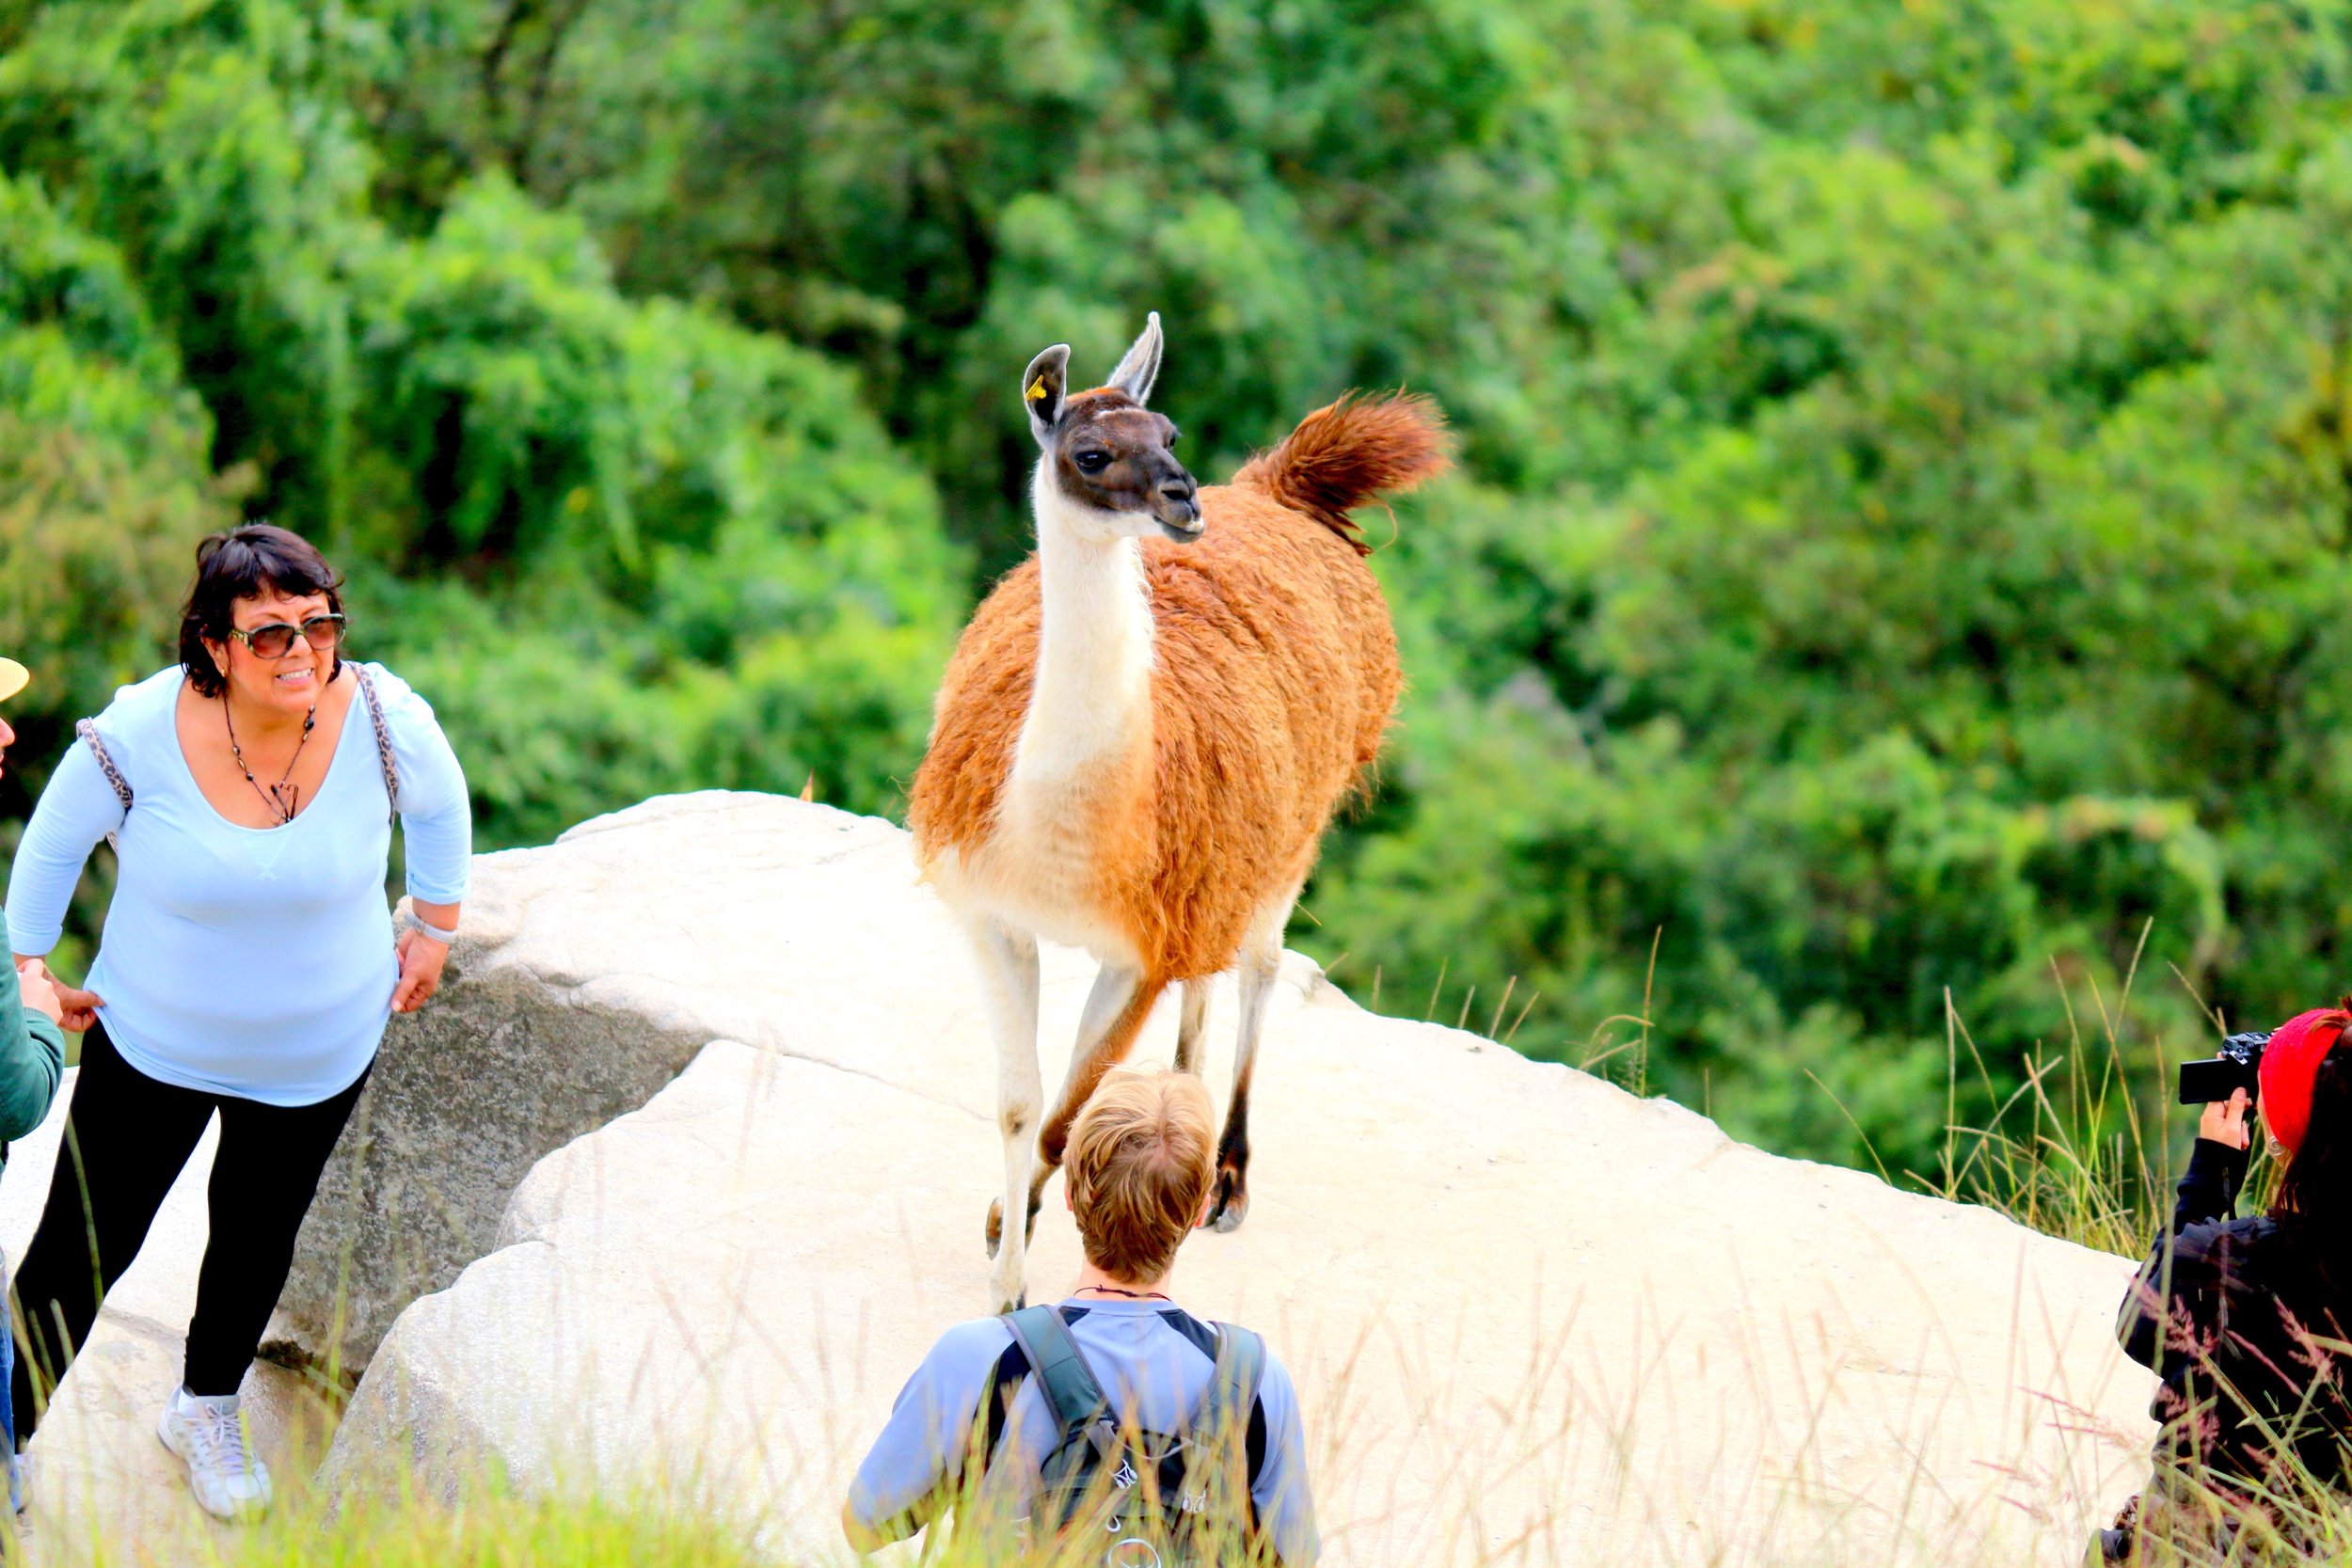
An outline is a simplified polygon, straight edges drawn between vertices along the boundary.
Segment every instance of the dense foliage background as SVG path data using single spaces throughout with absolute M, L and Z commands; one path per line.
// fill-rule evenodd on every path
M 1438 395 L 1461 433 L 1465 473 L 1404 508 L 1377 563 L 1399 614 L 1413 687 L 1375 797 L 1335 837 L 1294 936 L 1386 1009 L 1467 1019 L 1535 1053 L 1610 1061 L 1775 1148 L 1926 1172 L 1938 1157 L 1951 1054 L 1971 1117 L 2116 997 L 2144 939 L 2132 1052 L 2194 1049 L 2210 1007 L 2265 1023 L 2342 986 L 2352 726 L 2352 18 L 2333 0 L 1167 0 L 1163 3 L 678 0 L 0 0 L 0 645 L 37 667 L 0 806 L 18 818 L 76 716 L 157 664 L 193 540 L 239 516 L 269 516 L 318 537 L 353 574 L 358 639 L 434 699 L 469 765 L 485 846 L 531 841 L 650 791 L 713 784 L 778 789 L 887 813 L 921 752 L 930 689 L 975 594 L 1026 547 L 1018 369 L 1050 341 L 1105 369 L 1151 307 L 1172 343 L 1159 394 L 1212 478 L 1344 387 L 1406 384 Z

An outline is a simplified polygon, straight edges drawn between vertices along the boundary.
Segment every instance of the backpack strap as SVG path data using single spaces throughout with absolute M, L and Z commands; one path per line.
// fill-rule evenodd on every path
M 1222 1323 L 1211 1327 L 1177 1308 L 1158 1315 L 1217 1366 L 1201 1412 L 1249 1410 L 1247 1442 L 1247 1480 L 1253 1487 L 1262 1472 L 1269 1440 L 1261 1390 L 1266 1355 L 1263 1338 L 1250 1330 Z M 999 1357 L 983 1398 L 986 1422 L 979 1460 L 983 1467 L 992 1462 L 1009 1422 L 1011 1403 L 1034 1364 L 1018 1326 L 1013 1327 L 1013 1339 Z M 1055 1313 L 1060 1325 L 1073 1323 L 1087 1315 L 1087 1307 L 1066 1307 L 1024 1308 L 1025 1312 Z M 1068 1427 L 1069 1419 L 1057 1408 L 1057 1417 Z
M 1006 1320 L 1066 1437 L 1082 1431 L 1107 1408 L 1108 1401 L 1058 1310 L 1050 1305 L 1018 1309 Z
M 1014 1336 L 995 1365 L 984 1401 L 985 1431 L 979 1456 L 983 1469 L 992 1461 L 1009 1422 L 1010 1407 L 1030 1370 L 1030 1362 L 1018 1335 Z M 1058 1308 L 1065 1324 L 1073 1324 L 1088 1315 L 1088 1307 L 1064 1305 Z
M 1259 1395 L 1267 1358 L 1263 1339 L 1251 1330 L 1234 1324 L 1218 1323 L 1218 1347 L 1211 1386 L 1195 1419 L 1195 1427 L 1212 1434 L 1232 1433 L 1247 1412 L 1252 1428 L 1262 1430 L 1263 1418 L 1259 1406 Z M 1253 1454 L 1248 1475 L 1254 1482 L 1259 1454 Z
M 397 817 L 398 809 L 399 775 L 388 726 L 373 678 L 365 666 L 356 661 L 349 661 L 347 666 L 356 677 L 371 721 L 381 773 L 388 796 L 388 822 Z
M 1267 1430 L 1260 1393 L 1267 1354 L 1263 1338 L 1252 1330 L 1221 1322 L 1216 1326 L 1219 1343 L 1212 1383 L 1194 1419 L 1193 1434 L 1213 1443 L 1231 1444 L 1241 1411 L 1248 1411 L 1241 1498 L 1253 1537 L 1263 1527 L 1254 1492 L 1265 1459 Z

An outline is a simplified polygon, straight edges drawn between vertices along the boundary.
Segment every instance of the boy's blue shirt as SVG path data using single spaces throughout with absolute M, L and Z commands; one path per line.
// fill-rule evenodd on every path
M 860 1466 L 850 1492 L 850 1511 L 861 1525 L 887 1535 L 902 1519 L 925 1520 L 933 1496 L 961 1475 L 985 1396 L 1013 1336 L 1001 1316 L 958 1323 L 941 1338 L 902 1388 L 886 1426 Z M 1144 1430 L 1173 1433 L 1184 1429 L 1209 1388 L 1214 1365 L 1193 1342 L 1160 1315 L 1168 1308 L 1154 1304 L 1089 1300 L 1066 1303 L 1085 1312 L 1069 1329 L 1110 1398 L 1115 1416 Z M 1262 1528 L 1287 1568 L 1309 1568 L 1319 1553 L 1296 1393 L 1284 1367 L 1269 1353 L 1260 1396 L 1266 1433 L 1264 1456 L 1251 1489 Z M 1002 1441 L 1008 1450 L 989 1481 L 1022 1489 L 994 1500 L 1021 1514 L 1057 1434 L 1057 1425 L 1035 1380 L 1025 1377 L 1009 1414 Z

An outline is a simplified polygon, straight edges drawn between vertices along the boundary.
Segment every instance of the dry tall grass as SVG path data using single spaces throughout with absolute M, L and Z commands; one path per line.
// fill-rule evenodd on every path
M 1362 1499 L 1374 1440 L 1413 1490 L 1451 1499 L 1406 1532 L 1371 1513 L 1326 1519 L 1327 1543 L 1349 1562 L 1642 1565 L 1826 1568 L 1913 1562 L 1956 1568 L 2078 1560 L 2097 1503 L 2113 1501 L 2115 1475 L 2137 1465 L 2146 1433 L 2106 1428 L 2058 1390 L 2016 1390 L 2019 1433 L 2074 1426 L 2083 1443 L 1961 1462 L 1996 1471 L 1981 1497 L 1959 1506 L 1952 1455 L 1937 1449 L 1937 1409 L 1908 1411 L 1879 1455 L 1824 1451 L 1817 1417 L 1873 1373 L 1830 1361 L 1792 1384 L 1787 1349 L 1763 1323 L 1750 1341 L 1696 1346 L 1677 1338 L 1675 1303 L 1657 1303 L 1636 1342 L 1595 1345 L 1578 1335 L 1574 1302 L 1549 1307 L 1520 1388 L 1483 1411 L 1482 1441 L 1439 1451 L 1413 1437 L 1449 1400 L 1448 1346 L 1420 1324 L 1379 1321 L 1356 1344 L 1284 1346 L 1295 1367 L 1313 1362 L 1322 1393 L 1310 1423 L 1314 1476 Z M 1942 1167 L 1916 1180 L 1936 1196 L 1993 1208 L 2040 1231 L 2110 1252 L 2137 1257 L 2166 1210 L 2185 1114 L 2169 1104 L 2170 1059 L 2133 1027 L 2130 982 L 2120 996 L 2069 996 L 2074 1027 L 1979 1126 L 1959 1117 L 1966 1086 L 1994 1084 L 1957 1008 L 1948 1010 L 1950 1065 Z M 851 1561 L 846 1544 L 811 1544 L 803 1505 L 794 1528 L 714 1509 L 691 1476 L 650 1491 L 586 1484 L 518 1487 L 476 1473 L 457 1486 L 396 1471 L 330 1499 L 293 1483 L 274 1517 L 248 1530 L 217 1536 L 203 1561 L 226 1568 L 287 1564 L 548 1564 L 551 1568 L 784 1561 L 800 1568 Z M 2263 1560 L 2352 1561 L 2352 1512 L 2304 1476 L 2256 1500 L 2200 1491 L 2191 1476 L 2182 1514 L 2202 1538 L 2145 1560 L 2193 1566 Z M 1677 1420 L 1669 1356 L 1713 1356 L 1720 1370 L 1708 1387 L 1771 1439 L 1764 1453 L 1726 1453 L 1700 1493 L 1661 1486 L 1656 1433 Z M 956 1568 L 1016 1561 L 1068 1568 L 1102 1561 L 1096 1542 L 1015 1550 L 1001 1531 L 938 1528 L 886 1560 Z M 1497 1533 L 1482 1518 L 1479 1498 L 1532 1487 L 1546 1501 L 1542 1515 Z M 1405 1366 L 1406 1406 L 1364 1397 L 1361 1371 Z M 1627 1019 L 1632 1035 L 1604 1051 L 1640 1078 L 1647 1043 L 1645 1020 Z M 138 1542 L 120 1541 L 100 1561 L 149 1562 Z

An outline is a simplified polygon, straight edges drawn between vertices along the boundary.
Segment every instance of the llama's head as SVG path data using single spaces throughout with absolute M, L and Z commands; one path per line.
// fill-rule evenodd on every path
M 1034 357 L 1024 376 L 1022 395 L 1032 431 L 1043 451 L 1038 481 L 1041 500 L 1050 499 L 1071 525 L 1102 537 L 1141 537 L 1155 530 L 1177 543 L 1196 540 L 1203 530 L 1195 480 L 1169 450 L 1178 434 L 1172 422 L 1145 405 L 1160 365 L 1163 339 L 1156 311 L 1103 388 L 1066 393 L 1068 344 L 1054 345 Z

